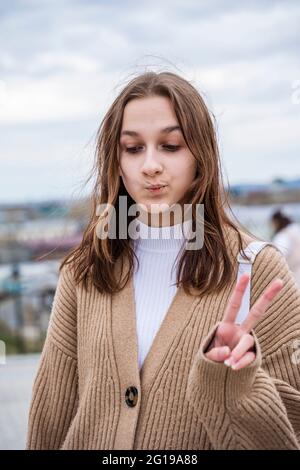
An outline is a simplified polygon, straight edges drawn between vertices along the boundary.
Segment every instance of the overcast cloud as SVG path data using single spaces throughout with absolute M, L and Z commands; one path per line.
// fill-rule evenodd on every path
M 93 157 L 95 133 L 105 112 L 130 75 L 150 69 L 157 70 L 166 69 L 180 73 L 195 85 L 216 117 L 224 173 L 231 184 L 246 182 L 267 182 L 276 177 L 300 178 L 300 39 L 300 1 L 182 1 L 166 0 L 162 2 L 155 1 L 29 0 L 9 0 L 0 2 L 0 202 L 36 201 L 41 199 L 80 196 L 83 190 L 81 184 L 88 175 Z

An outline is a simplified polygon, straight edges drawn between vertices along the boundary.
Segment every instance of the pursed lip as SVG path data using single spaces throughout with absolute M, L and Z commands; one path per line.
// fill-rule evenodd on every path
M 167 186 L 165 185 L 150 185 L 145 188 L 147 189 L 156 189 Z

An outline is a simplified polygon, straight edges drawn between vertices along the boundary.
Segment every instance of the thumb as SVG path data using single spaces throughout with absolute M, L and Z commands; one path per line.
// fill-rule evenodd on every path
M 229 347 L 227 346 L 223 346 L 219 347 L 215 347 L 205 354 L 205 357 L 215 362 L 223 362 L 230 356 L 231 352 Z

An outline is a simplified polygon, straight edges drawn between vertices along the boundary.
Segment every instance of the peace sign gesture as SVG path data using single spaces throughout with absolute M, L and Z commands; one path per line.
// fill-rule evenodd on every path
M 246 288 L 249 281 L 249 274 L 245 273 L 240 278 L 237 283 L 226 308 L 224 316 L 216 331 L 213 339 L 205 352 L 205 356 L 209 359 L 216 362 L 224 362 L 225 365 L 230 366 L 235 370 L 241 369 L 254 361 L 255 357 L 254 338 L 250 332 L 262 318 L 266 310 L 274 298 L 283 286 L 283 281 L 279 278 L 272 281 L 249 311 L 247 316 L 241 325 L 236 324 L 235 320 L 239 311 Z

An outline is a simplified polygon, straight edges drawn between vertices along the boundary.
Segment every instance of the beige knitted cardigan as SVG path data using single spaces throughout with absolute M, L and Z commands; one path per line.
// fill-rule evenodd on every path
M 87 293 L 81 284 L 75 287 L 70 266 L 64 266 L 59 277 L 46 338 L 34 383 L 28 420 L 27 449 L 180 449 L 300 449 L 300 293 L 283 255 L 275 247 L 268 245 L 257 255 L 253 267 L 251 305 L 255 302 L 269 283 L 276 277 L 282 278 L 285 284 L 254 331 L 257 353 L 255 361 L 244 369 L 234 371 L 223 364 L 209 361 L 203 353 L 224 313 L 235 280 L 220 293 L 211 295 L 186 295 L 181 287 L 177 291 L 163 321 L 140 371 L 138 367 L 138 348 L 135 317 L 134 295 L 132 277 L 122 291 L 116 295 L 100 294 L 91 284 Z M 236 236 L 231 229 L 226 229 L 226 237 L 231 255 L 236 259 L 238 248 Z M 131 407 L 126 394 L 131 386 L 136 388 L 135 404 Z M 244 246 L 254 239 L 242 233 Z

